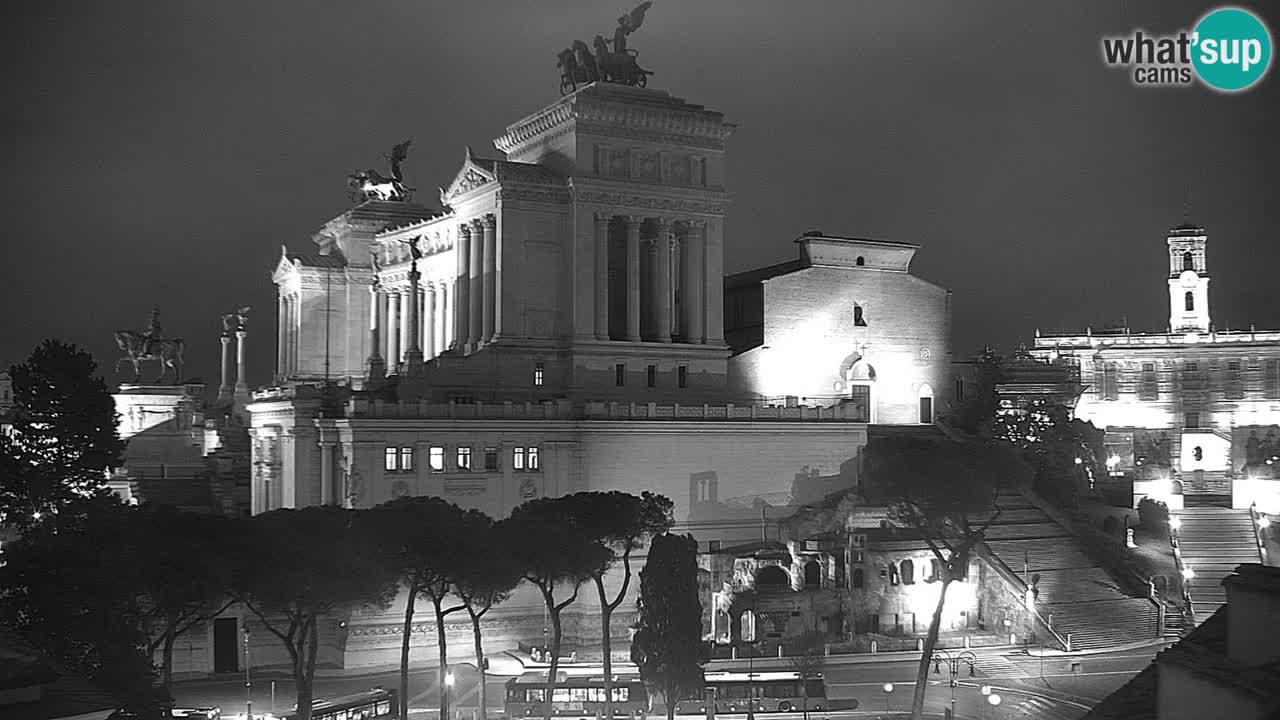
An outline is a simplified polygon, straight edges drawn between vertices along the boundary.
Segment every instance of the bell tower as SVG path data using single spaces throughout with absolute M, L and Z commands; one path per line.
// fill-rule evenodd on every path
M 1170 331 L 1176 333 L 1209 332 L 1211 328 L 1209 309 L 1208 287 L 1210 279 L 1206 263 L 1206 235 L 1204 229 L 1191 224 L 1183 224 L 1173 229 L 1167 237 L 1169 253 L 1169 265 Z

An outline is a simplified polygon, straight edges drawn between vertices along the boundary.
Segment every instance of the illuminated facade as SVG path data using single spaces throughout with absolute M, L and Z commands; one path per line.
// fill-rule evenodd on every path
M 812 232 L 798 239 L 799 259 L 726 278 L 726 336 L 734 354 L 730 361 L 731 386 L 741 394 L 781 404 L 838 404 L 850 408 L 868 422 L 887 424 L 932 423 L 950 380 L 950 291 L 910 274 L 910 265 L 918 246 L 897 242 L 838 237 Z
M 1108 461 L 1112 474 L 1134 474 L 1134 503 L 1149 495 L 1179 508 L 1184 503 L 1227 503 L 1241 509 L 1255 502 L 1267 512 L 1280 512 L 1280 484 L 1273 469 L 1280 454 L 1280 331 L 1218 330 L 1211 321 L 1208 290 L 1207 236 L 1202 228 L 1182 224 L 1167 236 L 1169 319 L 1167 333 L 1132 333 L 1127 329 L 1071 335 L 1037 335 L 1032 353 L 1041 360 L 1077 365 L 1086 388 L 1076 407 L 1076 416 L 1106 430 Z

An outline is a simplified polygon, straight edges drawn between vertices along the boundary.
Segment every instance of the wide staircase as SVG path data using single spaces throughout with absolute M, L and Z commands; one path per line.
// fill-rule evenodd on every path
M 1241 564 L 1262 562 L 1250 511 L 1216 507 L 1190 507 L 1171 513 L 1171 519 L 1176 518 L 1181 524 L 1177 532 L 1180 561 L 1184 570 L 1190 568 L 1193 576 L 1185 582 L 1196 624 L 1203 622 L 1227 601 L 1221 581 Z
M 1038 574 L 1037 610 L 1060 636 L 1070 639 L 1071 650 L 1093 649 L 1155 638 L 1159 631 L 1159 609 L 1152 600 L 1129 595 L 1099 564 L 1088 557 L 1081 542 L 1020 494 L 1009 492 L 999 495 L 1000 515 L 987 531 L 987 547 L 1011 570 L 1029 582 Z

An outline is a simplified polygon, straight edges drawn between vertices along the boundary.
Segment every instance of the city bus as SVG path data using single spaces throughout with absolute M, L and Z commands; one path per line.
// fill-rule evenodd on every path
M 399 712 L 398 700 L 396 691 L 378 687 L 369 691 L 327 699 L 316 699 L 312 705 L 312 720 L 371 720 L 397 717 Z M 285 720 L 294 720 L 298 717 L 296 705 L 294 711 L 287 715 Z
M 606 694 L 603 674 L 570 676 L 562 672 L 552 694 L 552 707 L 556 717 L 594 719 L 604 712 Z M 545 709 L 545 688 L 547 676 L 545 672 L 530 672 L 507 681 L 505 698 L 506 716 L 512 718 L 542 716 Z M 648 706 L 648 695 L 639 676 L 614 676 L 612 692 L 615 717 L 636 717 L 644 713 Z
M 779 670 L 778 672 L 709 672 L 705 674 L 705 686 L 708 692 L 701 698 L 682 700 L 677 705 L 677 714 L 706 714 L 706 696 L 714 697 L 716 713 L 746 713 L 749 696 L 754 698 L 754 712 L 786 712 L 801 711 L 806 701 L 802 690 L 800 673 Z M 830 710 L 824 680 L 820 676 L 803 681 L 807 689 L 807 709 L 812 711 Z M 857 701 L 851 701 L 855 708 Z

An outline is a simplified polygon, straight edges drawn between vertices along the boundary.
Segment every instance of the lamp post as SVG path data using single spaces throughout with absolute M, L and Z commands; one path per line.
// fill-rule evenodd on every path
M 894 690 L 894 685 L 891 683 L 885 683 L 882 687 L 883 692 L 885 693 L 886 703 L 886 714 L 890 713 L 890 696 Z
M 455 675 L 450 669 L 445 676 L 445 698 L 444 707 L 446 716 L 451 712 L 451 698 L 452 692 L 455 682 Z M 440 720 L 447 720 L 447 717 L 443 717 Z
M 253 720 L 251 692 L 250 661 L 249 647 L 250 637 L 250 632 L 246 623 L 243 630 L 245 666 L 246 708 L 246 720 Z
M 940 674 L 942 665 L 945 664 L 949 672 L 949 683 L 951 694 L 951 700 L 950 717 L 954 717 L 955 697 L 955 689 L 958 683 L 957 679 L 962 665 L 967 665 L 969 669 L 969 678 L 975 677 L 977 656 L 969 651 L 964 651 L 954 655 L 944 649 L 934 651 L 931 659 L 934 664 L 935 674 Z
M 754 662 L 755 646 L 757 638 L 756 629 L 756 619 L 755 612 L 751 611 L 751 620 L 749 632 L 743 632 L 749 659 L 749 665 L 747 689 L 747 720 L 754 720 L 754 706 L 755 702 L 754 693 Z
M 984 699 L 979 704 L 980 720 L 985 719 L 985 704 L 992 692 L 992 688 L 988 685 L 984 685 L 980 687 L 980 692 Z

